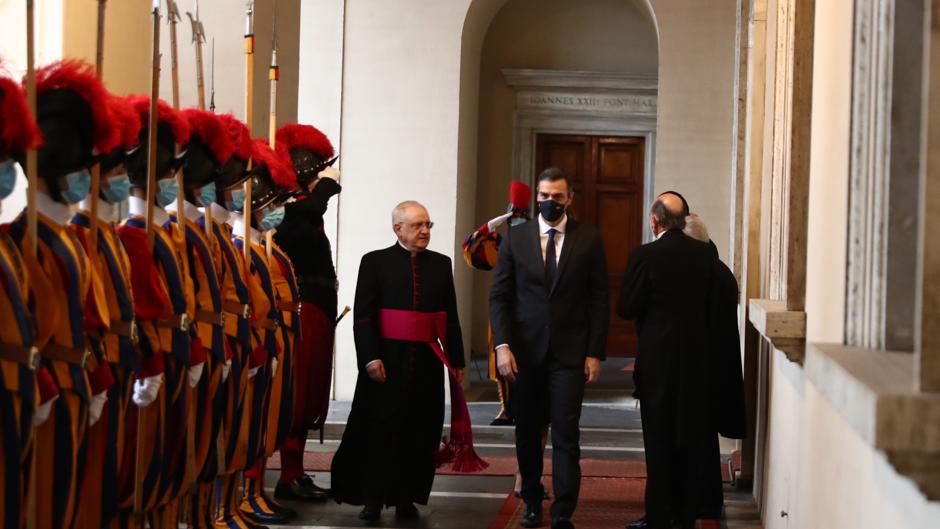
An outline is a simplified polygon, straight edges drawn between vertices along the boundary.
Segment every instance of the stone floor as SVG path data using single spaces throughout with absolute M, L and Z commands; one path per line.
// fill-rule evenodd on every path
M 383 512 L 382 527 L 397 528 L 487 529 L 499 511 L 513 485 L 513 477 L 469 476 L 438 476 L 435 480 L 431 500 L 428 506 L 418 506 L 422 517 L 416 522 L 402 522 L 395 519 L 393 510 Z M 605 366 L 606 375 L 599 387 L 588 392 L 582 415 L 582 451 L 585 458 L 617 460 L 643 458 L 643 445 L 639 411 L 629 389 L 617 389 L 616 385 L 624 386 L 628 374 Z M 498 409 L 492 384 L 475 384 L 468 393 L 474 430 L 474 439 L 480 454 L 486 456 L 509 456 L 513 454 L 513 433 L 511 427 L 488 426 Z M 327 528 L 367 527 L 357 517 L 359 507 L 336 504 L 330 501 L 318 504 L 288 503 L 301 514 L 292 525 L 296 527 Z M 761 526 L 754 502 L 749 494 L 728 490 L 726 497 L 727 529 L 757 529 Z M 336 451 L 349 409 L 349 402 L 337 402 L 332 405 L 324 436 L 324 443 L 320 445 L 318 432 L 308 440 L 307 450 Z M 320 486 L 329 486 L 330 473 L 317 473 L 315 479 Z M 266 477 L 267 486 L 273 489 L 277 476 L 277 471 L 269 471 Z M 733 443 L 722 443 L 722 450 L 725 454 L 734 448 Z

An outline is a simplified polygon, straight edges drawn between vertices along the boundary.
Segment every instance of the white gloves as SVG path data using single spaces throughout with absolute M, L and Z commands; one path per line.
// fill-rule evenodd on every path
M 271 370 L 272 370 L 271 374 L 272 380 L 276 375 L 276 374 L 278 366 L 278 362 L 277 357 L 273 357 L 271 360 Z
M 107 391 L 102 392 L 92 396 L 89 407 L 89 426 L 94 425 L 100 418 L 102 414 L 104 405 L 108 400 Z
M 203 362 L 193 366 L 188 367 L 188 378 L 189 388 L 195 388 L 201 378 L 204 370 L 205 362 Z
M 512 215 L 512 211 L 494 218 L 487 223 L 489 231 L 493 232 L 502 225 L 506 223 Z
M 56 395 L 48 401 L 37 407 L 33 415 L 33 420 L 32 418 L 33 425 L 37 427 L 43 424 L 48 418 L 51 412 L 52 407 L 54 403 L 60 396 Z
M 132 399 L 135 404 L 140 407 L 147 407 L 155 401 L 158 395 L 163 382 L 163 373 L 151 377 L 135 380 Z
M 248 373 L 248 379 L 251 379 L 255 377 L 257 373 L 261 366 L 258 366 L 253 368 L 249 368 Z
M 318 177 L 323 178 L 329 178 L 335 180 L 333 181 L 339 182 L 341 177 L 340 171 L 330 165 L 318 173 Z
M 224 383 L 227 379 L 230 373 L 231 369 L 231 359 L 225 361 L 221 368 L 222 370 L 221 377 L 221 381 Z

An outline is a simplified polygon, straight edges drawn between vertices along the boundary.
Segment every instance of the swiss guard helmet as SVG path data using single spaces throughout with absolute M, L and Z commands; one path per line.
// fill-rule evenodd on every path
M 108 103 L 110 96 L 96 75 L 92 66 L 80 60 L 69 59 L 52 63 L 36 70 L 37 108 L 36 120 L 43 137 L 43 142 L 38 151 L 38 176 L 45 181 L 50 196 L 55 200 L 73 203 L 74 199 L 66 200 L 62 193 L 67 189 L 69 176 L 86 170 L 96 162 L 99 153 L 108 153 L 120 143 L 120 130 Z
M 235 147 L 229 137 L 227 125 L 215 114 L 190 107 L 180 112 L 190 127 L 189 141 L 185 147 L 187 155 L 183 168 L 183 181 L 186 198 L 190 203 L 206 206 L 216 199 L 216 194 L 211 192 L 211 200 L 196 199 L 195 191 L 210 184 L 215 184 L 223 166 L 232 156 L 235 151 Z
M 184 164 L 185 154 L 176 155 L 176 145 L 184 146 L 188 141 L 190 132 L 189 125 L 175 109 L 162 100 L 157 100 L 157 145 L 156 154 L 157 160 L 156 181 L 171 177 Z M 142 125 L 139 134 L 140 147 L 128 156 L 126 163 L 131 184 L 136 187 L 147 187 L 149 132 L 147 124 L 149 123 L 151 99 L 148 95 L 132 95 L 125 98 L 138 114 Z
M 29 111 L 25 95 L 20 85 L 12 79 L 0 76 L 0 200 L 12 193 L 16 177 L 15 160 L 25 158 L 26 150 L 40 146 L 42 138 L 38 126 Z
M 233 154 L 221 167 L 219 176 L 216 181 L 217 191 L 217 202 L 221 205 L 225 205 L 225 200 L 223 194 L 224 190 L 242 184 L 249 177 L 246 170 L 248 162 L 251 158 L 253 147 L 251 137 L 246 125 L 229 113 L 217 116 L 226 127 L 228 137 L 234 148 Z
M 251 209 L 256 212 L 277 203 L 284 196 L 283 191 L 293 189 L 296 178 L 294 171 L 275 151 L 271 149 L 267 141 L 255 139 L 253 143 L 252 155 L 253 167 L 250 172 L 251 190 Z
M 281 127 L 276 134 L 277 151 L 290 162 L 297 175 L 297 184 L 302 192 L 306 192 L 309 184 L 317 179 L 320 172 L 335 162 L 335 152 L 333 146 L 325 134 L 315 127 L 310 125 L 296 124 L 288 124 Z

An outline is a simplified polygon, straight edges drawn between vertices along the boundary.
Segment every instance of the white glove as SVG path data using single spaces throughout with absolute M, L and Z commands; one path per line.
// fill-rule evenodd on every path
M 163 373 L 150 377 L 140 380 L 135 380 L 132 401 L 139 407 L 146 407 L 153 403 L 156 399 L 163 382 Z
M 272 371 L 271 375 L 272 379 L 276 376 L 276 374 L 278 366 L 278 362 L 277 357 L 273 357 L 271 360 L 271 367 Z
M 221 381 L 224 383 L 227 379 L 230 373 L 231 369 L 231 360 L 226 360 L 222 366 Z
M 487 223 L 488 229 L 492 232 L 507 222 L 512 215 L 512 211 L 494 218 Z
M 339 182 L 341 177 L 340 171 L 333 167 L 329 166 L 324 169 L 318 173 L 318 177 L 323 178 L 328 178 L 332 179 L 337 182 Z
M 255 377 L 259 370 L 261 366 L 257 366 L 259 367 L 250 368 L 248 371 L 248 379 L 251 379 Z
M 189 387 L 193 388 L 197 386 L 202 376 L 204 370 L 205 362 L 203 362 L 196 365 L 189 367 L 187 372 L 188 376 Z
M 94 425 L 100 418 L 102 414 L 104 405 L 108 400 L 107 392 L 105 391 L 92 396 L 89 407 L 89 426 Z
M 48 418 L 51 412 L 52 406 L 59 397 L 57 394 L 55 397 L 37 407 L 33 415 L 32 424 L 37 427 L 43 424 Z

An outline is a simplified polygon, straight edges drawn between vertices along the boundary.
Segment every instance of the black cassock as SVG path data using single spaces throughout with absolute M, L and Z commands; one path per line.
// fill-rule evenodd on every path
M 394 505 L 405 502 L 427 504 L 435 473 L 434 456 L 440 444 L 444 415 L 444 366 L 426 343 L 383 339 L 378 312 L 383 309 L 447 313 L 446 343 L 449 359 L 455 369 L 464 368 L 463 347 L 457 311 L 451 260 L 444 255 L 427 250 L 413 255 L 397 243 L 391 247 L 366 254 L 361 261 L 354 305 L 354 332 L 359 372 L 353 403 L 342 441 L 332 463 L 331 485 L 334 498 L 338 503 Z M 387 377 L 386 383 L 373 382 L 364 366 L 376 358 L 383 361 Z

